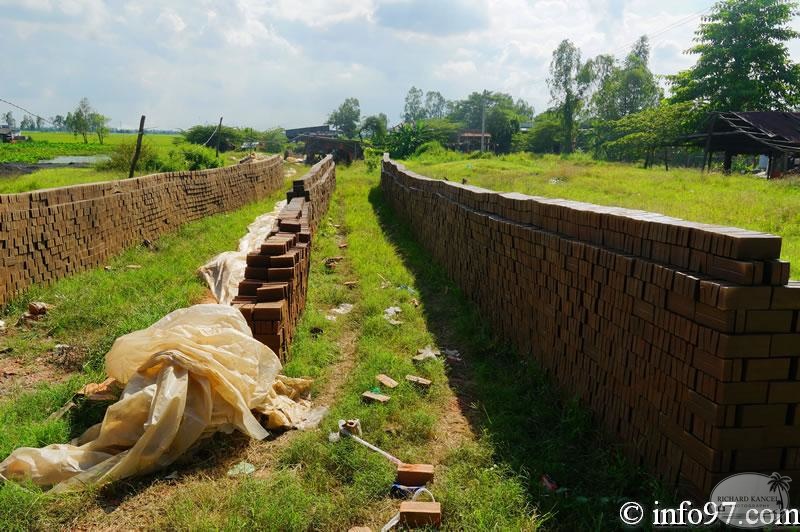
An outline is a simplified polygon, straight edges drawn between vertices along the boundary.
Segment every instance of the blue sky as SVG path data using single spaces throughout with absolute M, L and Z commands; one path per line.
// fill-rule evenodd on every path
M 392 123 L 400 119 L 405 94 L 412 85 L 426 90 L 438 90 L 449 99 L 461 98 L 473 90 L 500 90 L 530 101 L 538 111 L 547 107 L 549 98 L 545 80 L 552 51 L 564 37 L 573 40 L 587 57 L 610 52 L 621 56 L 641 33 L 652 35 L 652 69 L 659 74 L 673 73 L 694 63 L 683 51 L 689 47 L 701 13 L 713 3 L 709 0 L 413 0 L 131 0 L 0 0 L 0 33 L 5 46 L 0 58 L 0 96 L 46 116 L 66 113 L 85 95 L 98 110 L 111 117 L 113 126 L 133 127 L 144 113 L 150 127 L 177 128 L 216 121 L 221 114 L 230 125 L 299 127 L 321 123 L 345 97 L 356 96 L 364 114 L 387 112 Z M 796 41 L 789 46 L 797 59 L 800 46 Z

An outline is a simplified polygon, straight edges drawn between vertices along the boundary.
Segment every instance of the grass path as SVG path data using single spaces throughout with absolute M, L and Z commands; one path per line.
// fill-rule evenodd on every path
M 619 499 L 646 501 L 664 495 L 657 484 L 618 456 L 617 449 L 598 434 L 585 410 L 561 396 L 533 365 L 521 361 L 487 331 L 479 311 L 464 298 L 383 201 L 376 174 L 368 174 L 363 164 L 338 169 L 338 185 L 329 213 L 315 237 L 307 308 L 300 322 L 285 372 L 290 375 L 315 377 L 314 399 L 332 407 L 318 431 L 284 433 L 269 441 L 252 441 L 237 435 L 215 435 L 164 473 L 120 482 L 101 490 L 64 497 L 32 496 L 11 485 L 0 488 L 0 528 L 79 529 L 129 528 L 170 529 L 346 530 L 353 525 L 369 525 L 376 531 L 396 512 L 400 502 L 387 496 L 395 476 L 391 463 L 347 439 L 333 444 L 327 440 L 338 419 L 361 418 L 365 438 L 407 462 L 436 464 L 436 479 L 431 489 L 443 506 L 445 530 L 575 530 L 616 528 Z M 387 405 L 365 405 L 359 394 L 376 386 L 376 374 L 386 373 L 401 383 Z M 411 357 L 426 344 L 458 349 L 463 361 L 430 360 L 416 366 Z M 250 478 L 228 478 L 225 471 L 244 459 L 258 468 Z M 407 373 L 433 379 L 433 388 L 426 394 L 403 381 Z M 539 478 L 545 472 L 568 489 L 554 494 L 542 488 Z M 354 303 L 354 311 L 331 322 L 325 316 L 339 303 Z M 390 325 L 382 315 L 387 306 L 399 306 L 401 325 Z M 323 266 L 324 258 L 339 254 L 345 258 L 333 272 Z M 59 402 L 37 395 L 41 407 Z M 357 281 L 356 289 L 345 288 L 344 281 Z M 154 291 L 142 285 L 143 296 Z M 50 442 L 64 436 L 56 432 Z

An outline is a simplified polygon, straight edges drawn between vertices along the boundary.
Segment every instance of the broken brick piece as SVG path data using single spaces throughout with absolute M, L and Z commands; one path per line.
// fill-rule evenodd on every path
M 385 395 L 369 391 L 365 391 L 361 396 L 363 400 L 369 403 L 379 402 L 380 403 L 386 403 L 390 400 L 390 396 Z
M 423 388 L 429 388 L 433 382 L 431 380 L 416 376 L 412 375 L 406 375 L 405 378 L 408 382 L 419 386 Z
M 441 523 L 441 504 L 436 502 L 402 501 L 400 507 L 400 522 L 405 525 L 411 527 L 422 527 L 431 526 L 438 527 Z
M 394 388 L 398 386 L 398 382 L 388 376 L 384 374 L 380 374 L 375 377 L 381 384 L 389 388 Z
M 434 475 L 434 466 L 430 464 L 407 464 L 403 463 L 398 465 L 397 470 L 397 483 L 402 485 L 411 486 L 422 486 L 433 481 Z

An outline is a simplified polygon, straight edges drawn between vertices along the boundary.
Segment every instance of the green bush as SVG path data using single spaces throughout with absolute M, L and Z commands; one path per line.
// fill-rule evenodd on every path
M 187 145 L 179 147 L 183 157 L 186 169 L 191 170 L 197 170 L 211 168 L 216 168 L 221 166 L 219 159 L 215 156 L 215 150 L 206 147 L 195 145 Z
M 215 155 L 215 150 L 203 146 L 188 144 L 179 145 L 165 153 L 158 150 L 145 140 L 141 147 L 140 155 L 136 167 L 136 171 L 143 172 L 162 172 L 186 170 L 197 170 L 218 167 L 222 165 Z M 97 164 L 98 170 L 105 170 L 125 172 L 129 170 L 135 149 L 135 142 L 118 144 L 110 155 L 110 160 Z
M 372 173 L 376 171 L 380 167 L 382 158 L 382 150 L 377 149 L 372 147 L 366 147 L 364 150 L 364 157 L 368 172 Z
M 444 155 L 447 151 L 441 143 L 435 140 L 424 143 L 418 147 L 414 153 L 414 157 L 419 157 L 425 155 L 436 157 Z
M 110 160 L 98 163 L 97 168 L 100 170 L 105 170 L 125 172 L 129 171 L 135 150 L 135 141 L 118 144 L 110 154 Z M 147 141 L 143 141 L 136 167 L 136 171 L 155 172 L 160 171 L 161 165 L 157 150 Z

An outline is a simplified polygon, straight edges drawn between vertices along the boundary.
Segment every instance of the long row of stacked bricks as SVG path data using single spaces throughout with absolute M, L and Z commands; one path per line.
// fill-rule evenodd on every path
M 284 181 L 283 166 L 279 156 L 268 159 L 210 170 L 169 172 L 116 181 L 103 182 L 0 196 L 0 306 L 33 283 L 47 283 L 101 264 L 124 249 L 158 237 L 187 223 L 210 215 L 235 209 L 266 196 L 280 189 Z
M 478 306 L 498 334 L 508 339 L 523 356 L 531 356 L 551 375 L 567 396 L 575 396 L 591 408 L 607 432 L 621 441 L 629 457 L 688 494 L 706 500 L 715 483 L 737 471 L 779 472 L 800 479 L 800 283 L 789 281 L 789 264 L 780 260 L 781 237 L 733 228 L 693 223 L 646 212 L 515 194 L 502 194 L 480 188 L 422 177 L 385 158 L 382 169 L 382 188 L 388 201 L 409 223 L 417 237 Z
M 238 293 L 232 303 L 242 313 L 251 329 L 255 338 L 271 348 L 284 362 L 288 355 L 288 350 L 296 324 L 305 305 L 310 267 L 311 241 L 321 216 L 326 212 L 335 184 L 335 166 L 332 157 L 328 156 L 311 168 L 309 172 L 300 179 L 294 181 L 292 189 L 287 193 L 287 203 L 277 216 L 272 229 L 258 252 L 248 254 L 244 280 L 240 283 Z

